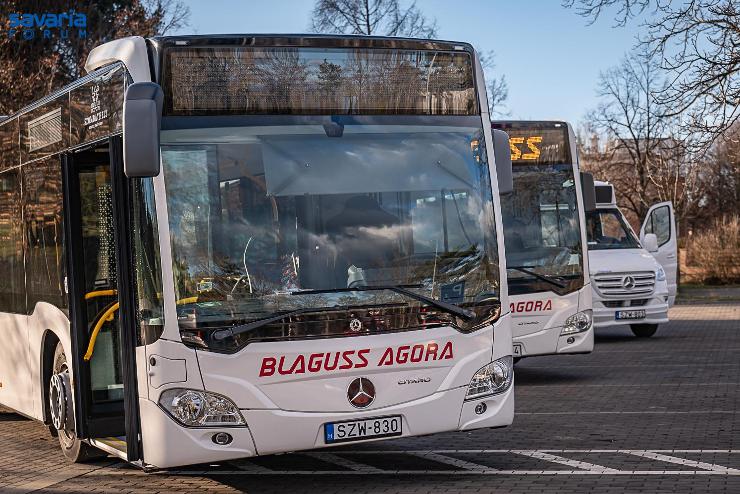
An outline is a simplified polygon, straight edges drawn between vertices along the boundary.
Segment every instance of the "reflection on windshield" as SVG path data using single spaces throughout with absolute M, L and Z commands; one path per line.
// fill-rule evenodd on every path
M 587 233 L 589 249 L 597 250 L 616 249 L 636 249 L 640 248 L 639 242 L 632 231 L 626 223 L 620 211 L 616 209 L 601 209 L 587 214 Z
M 514 192 L 502 197 L 502 209 L 507 265 L 526 269 L 509 269 L 508 274 L 511 294 L 562 289 L 573 290 L 582 287 L 582 252 L 576 192 L 572 165 L 534 165 L 524 166 L 516 165 L 514 169 Z M 537 278 L 533 273 L 545 278 Z M 548 278 L 554 282 L 547 283 Z
M 181 309 L 197 302 L 199 320 L 217 324 L 242 323 L 282 311 L 309 307 L 354 306 L 392 303 L 419 306 L 419 302 L 390 291 L 299 294 L 303 291 L 381 285 L 419 285 L 420 293 L 458 305 L 498 296 L 497 264 L 490 184 L 478 117 L 471 117 L 470 127 L 347 125 L 338 133 L 319 125 L 186 129 L 163 132 L 162 160 L 165 176 L 177 299 Z M 181 325 L 186 316 L 180 311 Z

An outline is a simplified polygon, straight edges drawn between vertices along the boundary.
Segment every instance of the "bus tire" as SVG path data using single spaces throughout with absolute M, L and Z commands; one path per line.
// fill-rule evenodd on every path
M 654 335 L 658 328 L 658 324 L 631 324 L 630 327 L 634 335 L 639 338 L 648 338 Z
M 63 428 L 59 429 L 51 425 L 50 428 L 54 428 L 58 437 L 61 449 L 67 459 L 75 463 L 80 463 L 105 456 L 103 452 L 78 439 L 75 435 L 74 431 L 68 431 Z M 69 371 L 67 360 L 61 343 L 57 343 L 54 354 L 52 371 L 49 386 L 51 388 L 53 379 L 55 375 Z M 50 400 L 54 399 L 50 390 Z M 54 403 L 49 405 L 53 407 Z

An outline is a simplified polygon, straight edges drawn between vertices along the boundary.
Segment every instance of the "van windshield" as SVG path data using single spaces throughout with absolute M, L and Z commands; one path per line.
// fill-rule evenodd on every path
M 406 286 L 433 298 L 455 304 L 474 305 L 480 300 L 500 297 L 491 187 L 479 117 L 404 117 L 403 123 L 391 117 L 316 121 L 316 117 L 283 117 L 278 125 L 268 118 L 260 125 L 224 126 L 221 119 L 214 127 L 184 128 L 162 131 L 162 154 L 180 328 L 204 325 L 227 327 L 298 309 L 389 305 L 418 306 L 423 303 L 392 291 L 346 291 L 351 286 Z
M 625 221 L 623 216 L 618 209 L 597 209 L 597 210 L 587 214 L 587 231 L 588 245 L 589 249 L 597 250 L 618 249 L 639 249 L 641 246 L 637 238 Z

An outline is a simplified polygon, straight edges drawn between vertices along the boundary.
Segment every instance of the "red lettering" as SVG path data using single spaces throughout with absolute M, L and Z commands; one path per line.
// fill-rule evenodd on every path
M 403 346 L 398 347 L 396 356 L 396 360 L 398 364 L 403 364 L 407 362 L 408 360 L 410 347 L 405 345 Z
M 283 365 L 284 367 L 285 360 L 285 356 L 281 356 L 279 362 L 278 369 L 278 373 L 282 375 L 290 374 L 290 370 L 284 370 Z
M 392 365 L 393 365 L 393 353 L 392 348 L 387 348 L 384 352 L 377 366 Z
M 339 357 L 339 352 L 334 352 L 334 361 L 332 365 L 330 367 L 329 362 L 332 354 L 328 353 L 327 352 L 326 357 L 324 361 L 324 370 L 329 371 L 335 370 L 337 368 Z
M 514 303 L 510 303 L 510 311 L 512 312 L 516 312 L 515 305 Z
M 290 369 L 289 374 L 300 374 L 305 373 L 305 359 L 303 355 L 299 355 L 294 362 Z
M 525 306 L 524 302 L 518 302 L 517 304 L 517 308 L 516 312 L 523 312 L 524 310 L 524 306 Z
M 259 377 L 271 376 L 275 373 L 276 359 L 272 357 L 265 357 L 262 361 L 262 365 L 260 370 Z
M 542 307 L 543 305 L 541 300 L 537 300 L 539 301 L 536 301 L 534 310 L 537 311 L 543 310 L 542 309 Z
M 428 361 L 431 355 L 433 361 L 437 359 L 438 344 L 434 343 L 429 343 L 427 346 L 424 361 Z
M 356 352 L 354 350 L 350 350 L 342 353 L 342 359 L 343 359 L 345 363 L 341 364 L 339 368 L 340 370 L 344 370 L 349 369 L 353 367 L 353 363 L 351 359 L 350 356 Z
M 420 362 L 423 356 L 424 352 L 424 346 L 422 345 L 414 345 L 411 351 L 410 361 L 413 362 Z M 418 351 L 418 356 L 417 353 L 417 349 Z
M 552 302 L 551 300 L 547 300 L 545 306 L 543 310 L 552 310 Z
M 534 306 L 534 302 L 532 301 L 527 301 L 525 305 L 525 311 L 530 312 L 532 311 Z
M 443 348 L 441 355 L 440 354 L 439 360 L 448 359 L 453 359 L 453 353 L 452 342 L 448 341 Z
M 357 354 L 358 358 L 362 361 L 354 366 L 357 368 L 362 368 L 367 366 L 368 365 L 368 361 L 364 354 L 370 353 L 370 349 L 362 349 L 357 352 Z
M 321 371 L 322 360 L 321 360 L 324 355 L 323 353 L 316 353 L 310 355 L 308 363 L 308 371 L 311 373 L 315 373 Z

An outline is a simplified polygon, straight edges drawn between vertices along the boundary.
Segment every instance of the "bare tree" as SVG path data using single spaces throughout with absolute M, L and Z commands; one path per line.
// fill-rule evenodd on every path
M 488 98 L 489 111 L 491 118 L 498 117 L 508 116 L 510 113 L 505 105 L 508 95 L 508 86 L 504 73 L 500 77 L 496 77 L 495 72 L 494 51 L 478 53 L 484 73 Z
M 646 13 L 648 19 L 642 22 L 646 32 L 638 42 L 660 60 L 660 67 L 668 73 L 668 83 L 656 95 L 668 116 L 682 116 L 683 129 L 700 134 L 702 138 L 698 142 L 706 147 L 740 119 L 740 4 L 735 0 L 685 0 L 680 2 L 665 0 L 562 0 L 565 7 L 576 7 L 578 12 L 593 22 L 606 11 L 616 9 L 615 20 L 618 25 L 623 25 L 633 18 Z
M 181 0 L 122 0 L 115 2 L 100 2 L 92 0 L 74 0 L 66 3 L 67 7 L 87 16 L 84 36 L 75 31 L 67 36 L 46 37 L 39 31 L 29 39 L 24 39 L 20 32 L 10 36 L 8 15 L 0 16 L 0 67 L 0 114 L 12 113 L 41 95 L 47 94 L 81 76 L 88 53 L 96 45 L 118 38 L 131 35 L 152 36 L 187 24 L 189 10 Z M 3 12 L 58 12 L 60 3 L 50 0 L 5 0 L 2 6 Z
M 426 19 L 414 1 L 405 8 L 400 0 L 317 0 L 314 8 L 311 24 L 311 29 L 316 32 L 340 34 L 379 35 L 430 38 L 436 37 L 436 19 Z
M 666 86 L 666 81 L 648 54 L 641 53 L 626 57 L 621 64 L 601 74 L 598 89 L 602 102 L 587 115 L 588 132 L 595 136 L 602 136 L 601 142 L 596 138 L 584 144 L 583 155 L 584 165 L 596 172 L 597 178 L 606 178 L 615 184 L 620 204 L 632 213 L 633 224 L 643 219 L 652 203 L 657 201 L 672 200 L 680 219 L 688 215 L 696 197 L 692 194 L 696 168 L 684 136 L 680 134 L 678 118 L 667 116 L 664 104 L 654 98 L 654 94 Z

